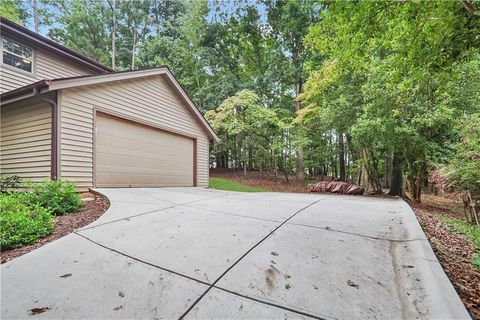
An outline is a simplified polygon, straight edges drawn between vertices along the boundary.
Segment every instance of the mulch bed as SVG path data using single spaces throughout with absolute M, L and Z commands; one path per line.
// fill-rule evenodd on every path
M 71 233 L 76 229 L 86 226 L 96 220 L 108 209 L 109 205 L 108 200 L 101 196 L 94 194 L 87 194 L 88 197 L 94 198 L 94 200 L 85 202 L 83 210 L 79 212 L 72 213 L 68 215 L 55 217 L 55 228 L 51 234 L 45 237 L 39 239 L 33 244 L 17 248 L 1 251 L 1 264 L 34 250 L 48 243 Z
M 462 218 L 461 212 L 456 210 L 452 210 L 456 205 L 455 201 L 446 205 L 444 198 L 437 197 L 436 203 L 432 203 L 431 199 L 424 199 L 429 203 L 419 204 L 413 204 L 412 207 L 433 249 L 446 273 L 469 312 L 474 319 L 480 319 L 480 271 L 472 265 L 471 260 L 475 250 L 474 246 L 471 240 L 460 234 L 450 232 L 447 226 L 442 222 L 434 218 L 432 214 L 439 214 L 451 217 Z M 436 205 L 444 203 L 441 207 Z

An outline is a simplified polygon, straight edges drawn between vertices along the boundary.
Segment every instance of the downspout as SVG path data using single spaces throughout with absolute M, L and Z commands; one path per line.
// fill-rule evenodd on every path
M 42 95 L 39 90 L 38 87 L 34 87 L 33 90 L 34 96 L 39 98 L 40 100 L 49 104 L 52 110 L 51 115 L 51 176 L 51 180 L 57 180 L 57 175 L 58 147 L 58 107 L 56 99 L 57 95 L 55 91 L 55 100 L 49 98 Z

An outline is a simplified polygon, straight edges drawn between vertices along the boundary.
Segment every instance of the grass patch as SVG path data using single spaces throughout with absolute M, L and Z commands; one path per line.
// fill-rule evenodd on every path
M 443 216 L 437 216 L 438 219 L 444 222 L 451 231 L 465 235 L 468 239 L 472 240 L 476 250 L 476 253 L 473 258 L 472 263 L 478 268 L 480 268 L 480 227 L 476 227 L 472 225 L 466 221 L 461 219 L 457 219 Z
M 249 192 L 266 192 L 270 190 L 258 187 L 254 187 L 237 183 L 226 179 L 213 177 L 209 179 L 209 187 L 213 189 L 232 191 Z

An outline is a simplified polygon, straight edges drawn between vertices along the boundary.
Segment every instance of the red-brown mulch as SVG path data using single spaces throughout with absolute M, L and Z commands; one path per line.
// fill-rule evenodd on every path
M 480 271 L 471 264 L 472 255 L 476 252 L 474 246 L 471 240 L 460 234 L 451 232 L 444 223 L 434 218 L 433 214 L 438 214 L 451 217 L 462 218 L 463 216 L 462 211 L 457 209 L 462 206 L 457 201 L 440 197 L 428 196 L 423 198 L 424 203 L 420 204 L 412 204 L 412 207 L 430 243 L 442 266 L 469 312 L 474 319 L 480 319 Z
M 107 199 L 101 196 L 94 194 L 87 194 L 88 197 L 94 198 L 94 200 L 85 202 L 83 210 L 78 212 L 72 213 L 68 215 L 55 217 L 55 227 L 53 231 L 50 235 L 39 239 L 33 244 L 32 244 L 17 248 L 1 251 L 1 264 L 34 250 L 50 242 L 60 238 L 72 232 L 77 229 L 87 225 L 98 219 L 109 207 L 109 203 Z

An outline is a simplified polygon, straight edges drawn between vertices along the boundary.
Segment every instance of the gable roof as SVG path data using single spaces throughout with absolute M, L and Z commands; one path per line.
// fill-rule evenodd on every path
M 71 49 L 65 47 L 55 42 L 9 20 L 2 17 L 0 17 L 0 26 L 2 35 L 8 37 L 19 40 L 26 43 L 45 50 L 76 64 L 100 73 L 110 72 L 113 71 L 112 69 Z
M 17 101 L 31 96 L 35 90 L 42 93 L 64 89 L 111 82 L 132 79 L 140 78 L 158 75 L 162 75 L 167 83 L 186 105 L 193 117 L 199 122 L 203 129 L 207 132 L 208 136 L 216 142 L 218 142 L 219 138 L 213 129 L 203 116 L 199 110 L 173 75 L 167 66 L 150 69 L 125 71 L 121 72 L 112 72 L 103 74 L 82 76 L 54 79 L 45 79 L 1 94 L 0 98 L 2 102 L 9 101 Z

